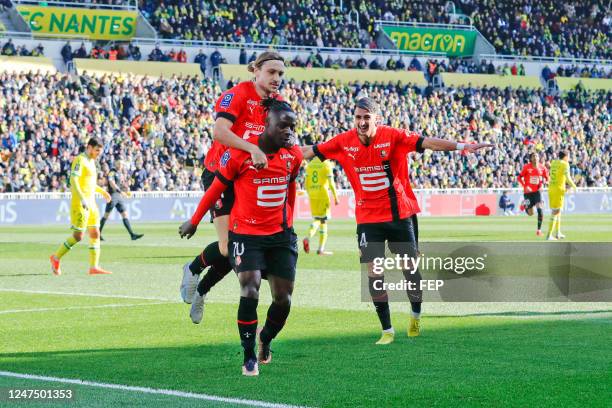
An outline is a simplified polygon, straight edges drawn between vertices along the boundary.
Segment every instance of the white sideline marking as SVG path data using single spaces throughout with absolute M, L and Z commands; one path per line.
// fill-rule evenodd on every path
M 75 296 L 99 297 L 106 298 L 136 299 L 141 300 L 153 300 L 180 303 L 177 299 L 173 299 L 157 297 L 145 297 L 141 296 L 121 295 L 89 293 L 79 293 L 71 292 L 51 291 L 33 290 L 19 289 L 12 289 L 0 288 L 0 292 L 16 292 L 38 294 L 66 295 Z
M 48 308 L 17 309 L 9 310 L 0 310 L 0 314 L 7 314 L 29 312 L 59 311 L 72 310 L 88 309 L 109 308 L 131 307 L 138 306 L 158 305 L 163 304 L 170 304 L 170 302 L 148 302 L 150 303 L 126 304 L 111 304 L 103 305 L 81 306 L 54 307 Z
M 237 398 L 220 397 L 212 395 L 161 389 L 157 389 L 151 388 L 108 383 L 104 383 L 75 379 L 52 377 L 17 373 L 5 371 L 0 371 L 0 376 L 34 380 L 46 381 L 95 387 L 151 394 L 165 395 L 178 397 L 212 401 L 218 402 L 270 408 L 303 408 L 298 406 L 285 404 Z

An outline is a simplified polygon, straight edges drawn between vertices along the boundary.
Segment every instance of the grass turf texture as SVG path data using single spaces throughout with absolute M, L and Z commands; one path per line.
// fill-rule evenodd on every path
M 178 302 L 180 266 L 192 258 L 212 236 L 212 227 L 205 224 L 191 241 L 178 240 L 177 225 L 161 224 L 135 225 L 146 237 L 133 243 L 120 225 L 112 224 L 105 230 L 101 264 L 116 273 L 111 276 L 87 276 L 87 250 L 83 242 L 63 259 L 63 277 L 50 276 L 47 258 L 70 232 L 64 227 L 1 227 L 0 237 L 0 370 L 128 385 L 132 385 L 309 406 L 560 406 L 607 406 L 611 380 L 609 341 L 611 304 L 425 304 L 422 337 L 409 340 L 405 334 L 408 306 L 392 303 L 392 318 L 397 332 L 395 343 L 385 348 L 372 345 L 379 335 L 379 325 L 371 305 L 360 302 L 358 263 L 353 222 L 331 221 L 328 248 L 336 253 L 331 257 L 301 254 L 293 308 L 285 329 L 273 345 L 273 365 L 261 367 L 259 379 L 240 377 L 241 356 L 235 321 L 238 294 L 235 277 L 229 276 L 209 295 L 203 325 L 193 325 L 188 318 L 188 306 Z M 419 219 L 422 240 L 535 240 L 535 218 L 519 217 L 451 218 Z M 77 406 L 226 406 L 230 404 L 76 386 Z M 564 217 L 562 228 L 569 239 L 579 241 L 611 241 L 612 217 L 598 216 Z M 0 377 L 0 387 L 69 387 L 58 383 Z M 269 301 L 268 286 L 263 282 L 259 314 L 262 321 Z M 28 293 L 23 291 L 79 293 L 98 296 Z M 302 236 L 308 224 L 299 222 L 295 230 Z M 0 406 L 15 406 L 2 400 Z M 66 406 L 46 403 L 39 406 Z M 448 316 L 459 312 L 468 316 Z

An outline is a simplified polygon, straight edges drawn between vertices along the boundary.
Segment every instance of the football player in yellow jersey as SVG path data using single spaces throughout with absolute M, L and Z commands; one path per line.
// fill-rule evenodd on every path
M 556 240 L 566 238 L 560 231 L 561 217 L 561 212 L 563 205 L 566 189 L 566 185 L 569 184 L 573 190 L 576 186 L 571 177 L 569 163 L 569 153 L 566 151 L 560 151 L 558 160 L 552 160 L 550 167 L 550 179 L 548 192 L 549 196 L 549 204 L 552 211 L 547 237 L 547 240 Z
M 101 268 L 98 264 L 100 252 L 100 232 L 98 226 L 99 212 L 95 200 L 95 192 L 100 193 L 108 203 L 112 198 L 107 192 L 97 185 L 97 179 L 96 160 L 102 152 L 102 143 L 98 138 L 93 138 L 88 141 L 85 152 L 77 156 L 72 162 L 70 178 L 71 192 L 71 227 L 73 233 L 57 250 L 50 258 L 52 272 L 56 275 L 61 275 L 60 260 L 74 245 L 83 239 L 84 232 L 87 228 L 90 237 L 89 254 L 90 266 L 89 275 L 108 274 L 112 273 Z
M 330 204 L 329 191 L 330 189 L 334 198 L 335 205 L 338 205 L 338 198 L 333 175 L 333 164 L 329 161 L 322 162 L 316 157 L 310 161 L 306 167 L 305 184 L 305 188 L 308 194 L 310 202 L 311 212 L 314 219 L 308 231 L 308 236 L 303 239 L 303 246 L 306 253 L 310 252 L 310 240 L 319 229 L 319 247 L 317 251 L 317 255 L 330 255 L 333 253 L 325 250 L 325 245 L 327 241 L 328 234 L 327 227 L 327 220 L 330 216 Z

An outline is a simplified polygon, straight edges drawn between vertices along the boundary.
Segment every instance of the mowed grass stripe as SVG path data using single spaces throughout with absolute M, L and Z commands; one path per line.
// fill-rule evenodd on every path
M 603 406 L 609 378 L 606 332 L 610 325 L 579 321 L 527 321 L 503 317 L 423 318 L 423 335 L 411 340 L 405 334 L 408 315 L 395 313 L 393 317 L 397 333 L 396 342 L 387 348 L 373 345 L 380 333 L 374 312 L 341 311 L 295 307 L 286 327 L 274 344 L 274 360 L 270 366 L 262 367 L 260 377 L 254 381 L 240 375 L 240 348 L 235 326 L 236 305 L 209 305 L 203 326 L 193 325 L 178 305 L 156 305 L 118 310 L 69 311 L 47 316 L 37 314 L 24 321 L 10 315 L 0 316 L 0 324 L 12 334 L 9 341 L 5 332 L 0 333 L 0 343 L 8 345 L 0 356 L 0 370 L 174 390 L 310 406 L 404 406 L 407 402 L 429 406 L 456 406 L 458 400 L 468 405 L 523 406 L 528 405 Z M 530 388 L 530 393 L 516 393 L 517 388 Z

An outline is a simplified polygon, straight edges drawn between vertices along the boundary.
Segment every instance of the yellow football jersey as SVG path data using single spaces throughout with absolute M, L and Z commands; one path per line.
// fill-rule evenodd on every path
M 89 158 L 84 154 L 80 154 L 72 161 L 71 172 L 71 177 L 77 177 L 79 181 L 77 181 L 84 198 L 88 200 L 92 200 L 96 191 L 97 183 L 97 172 L 95 160 Z M 78 197 L 71 179 L 71 190 L 73 197 L 73 199 Z
M 555 189 L 565 191 L 566 188 L 566 184 L 570 184 L 574 189 L 576 186 L 571 177 L 569 163 L 563 160 L 553 160 L 551 163 L 550 170 L 549 189 Z
M 334 182 L 333 181 L 333 164 L 329 161 L 322 162 L 318 157 L 316 157 L 310 161 L 306 167 L 305 184 L 305 188 L 308 194 L 311 199 L 323 199 L 329 197 L 329 191 L 331 190 L 335 198 L 337 196 Z

